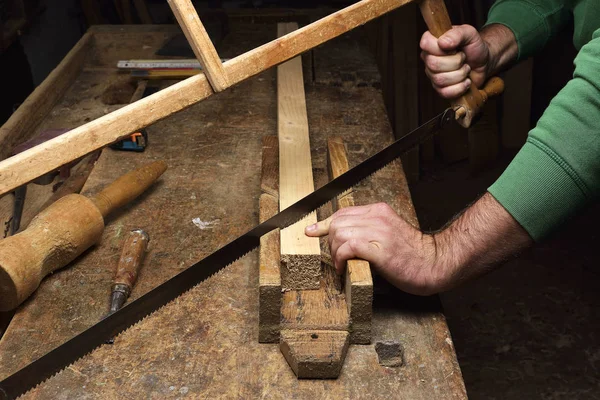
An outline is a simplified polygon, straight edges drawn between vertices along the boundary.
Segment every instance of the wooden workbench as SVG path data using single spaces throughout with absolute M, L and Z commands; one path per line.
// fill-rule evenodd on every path
M 383 284 L 376 285 L 373 324 L 374 341 L 395 340 L 403 345 L 405 365 L 397 368 L 380 367 L 374 345 L 351 346 L 339 380 L 297 380 L 275 344 L 258 344 L 257 252 L 253 252 L 115 338 L 115 345 L 104 345 L 29 393 L 25 398 L 359 398 L 444 399 L 467 398 L 450 334 L 437 299 L 407 296 Z M 135 299 L 258 223 L 258 197 L 260 193 L 261 137 L 277 133 L 277 119 L 275 70 L 271 70 L 149 127 L 150 145 L 145 153 L 116 152 L 105 148 L 82 192 L 92 195 L 116 177 L 150 160 L 165 159 L 170 167 L 157 185 L 126 209 L 110 217 L 101 242 L 63 270 L 47 278 L 36 293 L 20 307 L 0 342 L 0 379 L 13 372 L 97 322 L 107 312 L 111 282 L 125 234 L 133 228 L 143 228 L 151 237 L 149 253 L 132 295 Z M 392 141 L 392 133 L 384 107 L 377 70 L 361 38 L 361 32 L 354 32 L 304 55 L 306 93 L 316 187 L 326 180 L 326 136 L 342 136 L 347 144 L 352 166 Z M 118 59 L 155 57 L 153 52 L 178 31 L 173 27 L 161 26 L 93 27 L 92 46 L 74 83 L 38 128 L 74 127 L 116 108 L 102 103 L 102 94 L 109 86 L 129 79 L 114 70 Z M 396 162 L 360 185 L 354 194 L 357 204 L 386 201 L 411 223 L 418 224 L 402 168 Z M 221 57 L 232 57 L 275 37 L 276 24 L 230 20 L 230 32 L 218 48 Z

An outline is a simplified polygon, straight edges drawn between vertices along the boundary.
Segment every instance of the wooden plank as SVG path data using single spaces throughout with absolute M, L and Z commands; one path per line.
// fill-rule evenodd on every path
M 281 211 L 314 191 L 308 124 L 301 57 L 297 57 L 277 67 L 278 121 L 279 157 L 279 206 Z M 318 238 L 305 236 L 304 230 L 306 226 L 318 222 L 314 211 L 302 220 L 281 231 L 281 275 L 283 289 L 318 289 L 321 272 L 321 252 Z M 278 23 L 278 36 L 284 35 L 298 28 L 296 23 Z
M 191 47 L 200 63 L 202 68 L 215 92 L 219 92 L 230 86 L 228 82 L 227 76 L 218 54 L 191 1 L 192 0 L 167 0 Z
M 0 160 L 7 158 L 15 146 L 32 138 L 36 128 L 75 80 L 93 43 L 93 37 L 89 34 L 85 34 L 52 72 L 48 76 L 27 98 L 0 129 Z M 0 173 L 0 181 L 4 179 L 4 175 Z M 56 168 L 52 168 L 40 174 L 48 172 Z M 27 168 L 26 163 L 20 167 Z
M 346 355 L 349 345 L 349 337 L 348 332 L 340 331 L 314 330 L 316 331 L 296 331 L 282 330 L 280 348 L 284 356 L 298 378 L 317 379 L 337 378 L 340 374 Z
M 81 126 L 59 137 L 6 160 L 0 162 L 0 196 L 13 189 L 86 154 L 105 146 L 136 130 L 152 124 L 174 113 L 182 110 L 210 96 L 213 92 L 204 74 L 199 74 L 143 99 Z M 271 67 L 283 62 L 392 10 L 414 0 L 363 0 L 269 43 L 258 47 L 223 64 L 230 84 L 234 85 Z
M 344 292 L 349 318 L 350 343 L 361 344 L 369 344 L 371 340 L 372 310 L 373 296 L 373 282 L 369 263 L 363 259 L 348 260 L 345 272 Z M 342 137 L 328 137 L 328 167 L 330 175 L 330 179 L 334 179 L 350 169 L 344 143 Z M 338 198 L 336 202 L 337 208 L 354 207 L 354 199 L 351 193 L 346 193 Z
M 261 237 L 259 255 L 259 325 L 258 340 L 262 343 L 274 343 L 279 341 L 281 298 L 280 245 L 280 233 L 278 229 Z M 262 193 L 259 199 L 259 221 L 263 222 L 277 213 L 279 208 L 278 199 L 278 188 L 279 170 L 278 166 L 279 152 L 277 136 L 264 136 L 262 140 L 263 144 L 261 184 Z

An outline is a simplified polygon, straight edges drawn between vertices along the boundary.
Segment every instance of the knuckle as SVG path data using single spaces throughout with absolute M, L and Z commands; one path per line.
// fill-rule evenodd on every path
M 439 74 L 432 74 L 430 78 L 435 85 L 441 87 L 445 86 L 446 80 L 443 75 Z
M 330 235 L 335 235 L 338 227 L 339 222 L 340 221 L 336 219 L 332 219 L 329 225 L 329 229 Z
M 454 89 L 450 88 L 452 87 L 441 88 L 437 88 L 436 86 L 436 89 L 441 96 L 445 98 L 451 98 L 455 96 Z
M 360 241 L 358 239 L 354 238 L 351 239 L 347 241 L 350 250 L 354 253 L 357 251 L 360 245 Z
M 426 65 L 429 70 L 434 72 L 439 71 L 441 67 L 440 63 L 439 58 L 430 56 L 427 57 Z

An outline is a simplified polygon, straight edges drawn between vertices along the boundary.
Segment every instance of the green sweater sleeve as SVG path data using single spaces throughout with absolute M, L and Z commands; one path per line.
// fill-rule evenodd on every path
M 575 60 L 575 70 L 573 78 L 554 98 L 534 129 L 530 132 L 526 143 L 500 178 L 488 190 L 524 228 L 534 240 L 538 241 L 546 236 L 578 210 L 597 197 L 600 190 L 600 28 L 594 32 L 592 40 L 582 47 Z
M 547 42 L 570 18 L 570 13 L 565 0 L 498 0 L 490 9 L 486 25 L 498 23 L 507 26 L 516 37 L 519 51 L 518 60 L 525 59 L 543 47 Z

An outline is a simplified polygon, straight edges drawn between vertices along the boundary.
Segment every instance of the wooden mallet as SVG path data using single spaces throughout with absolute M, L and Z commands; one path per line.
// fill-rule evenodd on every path
M 123 206 L 140 195 L 160 177 L 167 167 L 165 161 L 156 161 L 122 176 L 92 198 L 77 194 L 70 194 L 60 199 L 44 210 L 33 219 L 27 229 L 16 235 L 0 240 L 0 311 L 7 311 L 16 308 L 36 290 L 45 276 L 54 271 L 65 266 L 90 247 L 100 240 L 104 227 L 104 218 L 111 212 Z

